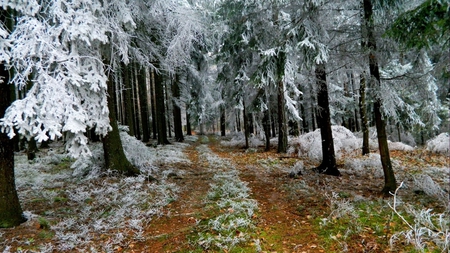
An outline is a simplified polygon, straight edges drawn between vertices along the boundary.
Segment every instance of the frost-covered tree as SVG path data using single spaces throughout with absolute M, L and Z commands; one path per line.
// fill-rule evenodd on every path
M 383 193 L 388 196 L 390 192 L 394 192 L 397 186 L 395 177 L 391 162 L 387 140 L 386 127 L 385 119 L 382 114 L 383 99 L 382 98 L 383 94 L 381 92 L 377 92 L 374 99 L 374 111 L 377 133 L 378 142 L 382 166 L 384 173 L 385 184 L 382 190 Z M 369 51 L 368 59 L 369 61 L 369 69 L 371 86 L 378 91 L 381 91 L 381 80 L 378 62 L 376 54 L 377 48 L 376 39 L 374 35 L 373 6 L 371 0 L 363 0 L 364 19 L 363 19 L 365 30 L 363 36 L 365 36 L 365 43 Z
M 22 210 L 17 193 L 15 185 L 14 168 L 14 155 L 13 140 L 8 137 L 7 134 L 0 132 L 0 228 L 3 228 L 16 226 L 25 221 L 24 217 L 22 215 Z M 2 94 L 0 97 L 0 118 L 3 117 L 6 110 L 11 105 L 11 95 L 12 85 L 9 84 L 10 79 L 9 74 L 5 67 L 5 53 L 0 51 L 0 93 Z M 8 30 L 12 29 L 11 20 L 12 18 L 9 12 L 4 9 L 0 9 L 0 19 L 1 23 L 0 32 L 0 39 L 1 47 L 4 47 L 5 37 L 8 37 Z

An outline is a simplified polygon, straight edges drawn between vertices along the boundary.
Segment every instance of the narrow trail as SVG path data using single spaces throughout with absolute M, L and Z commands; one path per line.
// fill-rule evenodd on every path
M 167 206 L 166 215 L 160 217 L 153 220 L 149 225 L 146 231 L 147 237 L 146 241 L 142 242 L 137 248 L 144 248 L 152 252 L 177 252 L 184 251 L 189 248 L 188 234 L 192 233 L 197 221 L 202 215 L 204 206 L 203 199 L 209 188 L 209 183 L 214 175 L 208 169 L 208 164 L 199 158 L 199 153 L 196 149 L 202 143 L 196 142 L 190 145 L 185 151 L 186 155 L 190 160 L 191 164 L 178 164 L 176 169 L 183 171 L 183 175 L 173 175 L 171 180 L 181 187 L 181 192 L 176 200 Z
M 297 197 L 295 201 L 287 197 L 285 188 L 286 182 L 291 180 L 284 175 L 268 172 L 266 168 L 258 163 L 258 159 L 250 161 L 241 154 L 242 150 L 227 150 L 219 146 L 218 141 L 204 139 L 207 137 L 202 137 L 197 141 L 184 150 L 191 163 L 177 165 L 179 171 L 183 171 L 182 175 L 172 175 L 171 180 L 182 188 L 179 197 L 166 207 L 166 215 L 153 219 L 146 229 L 146 240 L 137 244 L 135 248 L 143 249 L 153 252 L 216 252 L 210 248 L 203 249 L 191 239 L 198 235 L 198 227 L 204 225 L 203 221 L 213 219 L 227 211 L 221 210 L 214 210 L 205 201 L 214 179 L 215 175 L 229 171 L 237 171 L 239 179 L 250 189 L 250 198 L 255 199 L 258 206 L 258 212 L 251 218 L 255 226 L 252 233 L 251 238 L 247 238 L 246 246 L 238 252 L 325 252 L 318 247 L 317 236 L 312 230 L 310 222 L 310 214 L 297 211 L 297 206 L 314 205 L 314 202 L 302 203 L 309 200 Z M 237 228 L 235 233 L 240 233 Z
M 309 207 L 318 205 L 314 198 L 298 196 L 294 198 L 289 196 L 287 187 L 293 182 L 293 179 L 288 178 L 286 174 L 273 171 L 261 165 L 258 158 L 254 159 L 245 159 L 245 155 L 242 150 L 231 149 L 224 149 L 217 145 L 212 147 L 213 151 L 221 157 L 232 160 L 235 164 L 240 173 L 240 177 L 243 181 L 247 182 L 252 191 L 251 197 L 255 199 L 259 205 L 259 215 L 257 232 L 262 242 L 262 247 L 267 252 L 326 252 L 319 247 L 317 235 L 313 230 L 311 224 L 313 215 L 306 210 L 302 210 L 297 207 Z M 285 160 L 285 167 L 292 161 Z M 267 157 L 261 156 L 261 160 Z M 253 155 L 258 157 L 258 153 Z

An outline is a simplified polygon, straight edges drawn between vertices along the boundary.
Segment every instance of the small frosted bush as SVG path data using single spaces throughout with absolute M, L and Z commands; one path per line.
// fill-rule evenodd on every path
M 320 134 L 320 129 L 318 129 L 313 132 L 307 133 L 300 136 L 291 140 L 290 145 L 288 149 L 290 153 L 294 153 L 296 150 L 299 157 L 307 157 L 314 161 L 322 161 L 322 142 Z M 361 147 L 362 141 L 358 138 L 349 130 L 342 126 L 332 126 L 333 139 L 334 143 L 334 148 L 336 153 L 336 157 L 339 158 L 345 153 L 353 152 Z
M 422 252 L 429 252 L 430 250 L 437 249 L 443 252 L 449 252 L 450 248 L 450 220 L 447 213 L 435 213 L 430 209 L 417 210 L 410 205 L 405 205 L 405 209 L 408 215 L 412 216 L 414 220 L 413 223 L 408 222 L 402 214 L 397 210 L 397 196 L 399 189 L 403 186 L 402 182 L 393 195 L 393 205 L 389 204 L 394 213 L 399 216 L 407 227 L 405 230 L 393 234 L 390 239 L 390 245 L 392 249 L 400 242 L 405 242 L 414 246 L 418 250 Z
M 443 154 L 450 155 L 450 148 L 449 133 L 443 133 L 437 136 L 433 139 L 427 142 L 427 150 L 432 152 L 434 153 L 438 153 Z

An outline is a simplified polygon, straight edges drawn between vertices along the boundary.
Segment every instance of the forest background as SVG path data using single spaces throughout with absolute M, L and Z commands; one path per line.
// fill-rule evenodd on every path
M 312 168 L 321 174 L 340 176 L 339 161 L 341 151 L 358 150 L 365 156 L 378 149 L 384 182 L 381 192 L 390 197 L 399 187 L 391 160 L 388 141 L 405 143 L 412 149 L 433 144 L 430 151 L 448 154 L 449 104 L 449 2 L 444 0 L 408 1 L 332 1 L 316 0 L 294 1 L 138 1 L 56 1 L 2 1 L 0 55 L 1 65 L 1 158 L 0 197 L 1 228 L 15 226 L 25 221 L 16 190 L 14 170 L 14 151 L 26 150 L 28 159 L 34 160 L 39 148 L 62 140 L 65 152 L 78 161 L 78 176 L 85 176 L 97 168 L 85 157 L 93 157 L 92 144 L 102 142 L 102 156 L 98 171 L 118 171 L 128 176 L 140 176 L 144 173 L 148 180 L 156 180 L 155 166 L 142 158 L 133 161 L 124 149 L 119 128 L 125 127 L 129 135 L 150 146 L 166 145 L 175 142 L 183 142 L 187 135 L 213 133 L 231 136 L 242 132 L 243 147 L 248 150 L 262 145 L 267 152 L 276 147 L 277 153 L 305 157 L 318 161 Z M 344 143 L 335 135 L 342 133 L 356 141 Z M 320 134 L 320 146 L 311 139 L 313 133 Z M 301 176 L 301 170 L 290 171 L 291 178 Z M 448 231 L 443 240 L 448 243 Z

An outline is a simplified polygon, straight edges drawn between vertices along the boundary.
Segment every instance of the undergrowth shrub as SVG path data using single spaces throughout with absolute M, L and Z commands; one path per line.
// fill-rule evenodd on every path
M 421 252 L 427 252 L 437 250 L 441 252 L 449 252 L 450 248 L 450 225 L 449 210 L 443 213 L 435 213 L 430 209 L 424 209 L 418 210 L 411 205 L 405 204 L 403 209 L 405 213 L 402 213 L 398 208 L 398 197 L 397 199 L 398 192 L 403 186 L 403 181 L 393 194 L 393 203 L 389 205 L 395 215 L 400 217 L 406 227 L 402 230 L 393 234 L 390 239 L 390 244 L 393 249 L 398 243 L 405 243 L 415 246 L 413 247 Z M 412 222 L 408 221 L 408 217 L 412 218 Z M 433 183 L 431 187 L 436 187 Z M 427 180 L 429 184 L 432 181 Z M 431 193 L 435 193 L 434 189 Z

